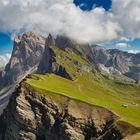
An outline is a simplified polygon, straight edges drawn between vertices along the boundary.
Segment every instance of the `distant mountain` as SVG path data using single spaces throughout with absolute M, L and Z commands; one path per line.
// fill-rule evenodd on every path
M 99 46 L 94 45 L 96 46 L 92 46 L 92 48 L 93 58 L 96 63 L 101 70 L 105 71 L 109 74 L 113 73 L 117 73 L 126 76 L 135 80 L 138 81 L 140 80 L 140 54 L 134 54 L 126 52 L 121 51 L 117 49 L 111 49 L 109 50 Z

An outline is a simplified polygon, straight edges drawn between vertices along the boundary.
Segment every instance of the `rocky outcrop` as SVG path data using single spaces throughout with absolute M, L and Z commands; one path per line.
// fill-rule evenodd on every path
M 14 40 L 14 45 L 13 50 L 10 61 L 9 62 L 6 66 L 4 71 L 3 71 L 0 82 L 1 87 L 2 85 L 5 86 L 10 85 L 18 81 L 24 77 L 29 73 L 31 73 L 36 70 L 36 68 L 38 65 L 42 56 L 43 52 L 44 52 L 45 40 L 42 36 L 37 35 L 31 32 L 18 36 L 16 36 Z
M 123 136 L 119 128 L 114 122 L 118 119 L 114 114 L 107 110 L 103 108 L 91 106 L 78 101 L 70 100 L 69 98 L 60 96 L 57 98 L 61 100 L 61 103 L 54 99 L 48 96 L 44 96 L 38 93 L 32 89 L 33 88 L 23 82 L 21 85 L 15 92 L 12 96 L 8 105 L 0 119 L 0 140 L 49 140 L 89 140 L 93 139 L 106 140 L 120 140 Z

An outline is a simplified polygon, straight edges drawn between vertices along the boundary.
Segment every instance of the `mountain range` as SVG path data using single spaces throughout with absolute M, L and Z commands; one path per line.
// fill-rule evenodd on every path
M 127 77 L 134 80 L 139 83 L 140 79 L 140 53 L 136 54 L 125 52 L 115 49 L 113 49 L 109 50 L 97 45 L 84 45 L 76 43 L 72 41 L 66 37 L 62 36 L 57 36 L 56 39 L 49 35 L 47 45 L 49 46 L 50 44 L 55 45 L 62 49 L 70 48 L 77 53 L 78 53 L 83 57 L 88 59 L 92 64 L 97 66 L 99 70 L 103 71 L 104 72 L 109 75 L 119 74 L 119 75 Z M 47 54 L 43 54 L 45 47 L 45 38 L 39 35 L 37 35 L 32 32 L 28 32 L 28 33 L 15 37 L 14 42 L 14 46 L 11 58 L 9 62 L 6 66 L 4 70 L 0 79 L 1 79 L 1 86 L 9 85 L 13 83 L 18 82 L 18 79 L 23 79 L 21 78 L 30 73 L 31 73 L 35 72 L 40 62 L 42 55 L 46 55 L 49 56 Z M 40 65 L 40 70 L 43 63 L 43 61 Z
M 101 69 L 105 71 L 110 74 L 111 73 L 118 73 L 118 74 L 126 76 L 138 82 L 139 80 L 140 82 L 140 53 L 135 54 L 121 51 L 116 49 L 107 50 L 99 46 L 93 46 L 93 58 L 96 63 L 97 63 L 100 68 Z
M 0 106 L 9 99 L 8 107 L 6 106 L 0 117 L 0 140 L 18 140 L 22 139 L 37 140 L 89 140 L 93 139 L 106 140 L 117 140 L 130 138 L 131 139 L 139 137 L 140 129 L 139 113 L 140 105 L 140 87 L 139 83 L 140 79 L 140 54 L 133 54 L 115 49 L 109 50 L 97 45 L 80 44 L 64 36 L 59 36 L 53 37 L 50 33 L 47 38 L 32 32 L 29 32 L 15 37 L 13 51 L 9 62 L 6 66 L 5 69 L 0 72 L 0 85 L 1 91 Z

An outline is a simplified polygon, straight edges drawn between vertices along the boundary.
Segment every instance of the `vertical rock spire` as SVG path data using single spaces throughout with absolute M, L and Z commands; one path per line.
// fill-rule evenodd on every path
M 55 46 L 56 45 L 55 38 L 50 34 L 49 34 L 46 40 L 45 45 L 45 50 L 43 54 L 43 56 L 41 60 L 39 65 L 38 70 L 37 72 L 43 74 L 43 73 L 47 73 L 50 72 L 51 66 L 51 61 L 50 63 L 52 55 L 49 47 L 51 46 Z

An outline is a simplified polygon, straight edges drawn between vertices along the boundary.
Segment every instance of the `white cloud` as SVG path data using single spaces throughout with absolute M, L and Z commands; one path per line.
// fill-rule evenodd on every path
M 117 42 L 116 47 L 121 49 L 124 48 L 128 48 L 130 46 L 126 43 L 118 43 Z
M 140 38 L 140 15 L 139 17 L 140 9 L 140 0 L 113 0 L 113 6 L 112 11 L 113 9 L 113 13 L 115 16 L 116 20 L 119 24 L 123 30 L 123 34 L 125 37 L 134 39 L 135 38 Z
M 94 7 L 92 11 L 88 12 L 84 12 L 78 7 L 73 4 L 73 0 L 0 0 L 0 31 L 16 32 L 20 32 L 24 30 L 27 31 L 31 30 L 43 33 L 49 32 L 55 34 L 64 34 L 80 42 L 89 43 L 102 43 L 112 41 L 118 39 L 122 37 L 132 38 L 136 38 L 136 37 L 140 38 L 140 19 L 139 15 L 140 11 L 140 0 L 113 0 L 113 6 L 111 11 L 107 12 L 102 8 L 96 8 Z
M 4 67 L 8 62 L 9 60 L 11 55 L 9 54 L 1 54 L 0 57 L 0 67 Z
M 135 54 L 140 53 L 140 50 L 128 50 L 129 53 L 131 53 Z
M 85 12 L 80 9 L 80 8 L 75 6 L 75 4 L 73 4 L 73 0 L 18 0 L 5 0 L 1 0 L 0 3 L 0 31 L 4 31 L 17 32 L 24 30 L 23 29 L 36 31 L 43 32 L 49 32 L 55 34 L 64 34 L 78 41 L 86 43 L 88 42 L 92 42 L 97 43 L 109 41 L 114 40 L 118 38 L 118 34 L 122 31 L 121 30 L 119 26 L 115 20 L 113 15 L 109 12 L 107 12 L 102 8 L 96 8 L 89 12 Z

